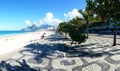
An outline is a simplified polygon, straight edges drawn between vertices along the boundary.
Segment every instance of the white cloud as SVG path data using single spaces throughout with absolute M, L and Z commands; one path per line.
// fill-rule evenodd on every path
M 53 13 L 49 12 L 45 14 L 47 15 L 42 19 L 41 19 L 38 21 L 34 21 L 33 23 L 38 26 L 45 24 L 51 25 L 55 25 L 56 27 L 60 22 L 64 21 L 56 18 L 55 18 Z M 65 19 L 66 21 L 74 18 L 77 16 L 82 17 L 82 16 L 78 11 L 78 9 L 72 9 L 74 10 L 67 12 L 69 13 L 64 13 Z M 30 26 L 33 24 L 28 20 L 25 20 L 25 23 Z M 31 15 L 34 17 L 34 14 Z
M 73 10 L 67 13 L 64 13 L 64 15 L 68 20 L 71 19 L 75 18 L 77 16 L 82 17 L 82 16 L 78 11 L 78 9 L 73 9 Z
M 23 21 L 28 25 L 31 26 L 33 24 L 28 20 Z
M 62 23 L 62 20 L 55 18 L 54 17 L 53 13 L 49 12 L 48 12 L 44 18 L 37 23 L 40 25 L 44 24 L 53 25 L 58 25 L 61 21 Z

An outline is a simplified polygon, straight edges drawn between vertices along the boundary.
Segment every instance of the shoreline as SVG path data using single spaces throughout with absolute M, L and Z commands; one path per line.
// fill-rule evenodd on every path
M 37 32 L 33 32 L 21 34 L 12 35 L 8 36 L 0 37 L 0 56 L 5 54 L 8 53 L 9 53 L 15 50 L 22 48 L 26 45 L 30 43 L 35 40 L 40 39 L 40 36 L 45 32 L 49 32 L 47 31 L 41 31 Z M 46 37 L 48 35 L 47 33 Z
M 0 38 L 9 37 L 14 36 L 25 35 L 23 34 L 35 33 L 33 32 L 22 32 L 24 33 L 19 33 L 13 34 L 9 34 L 5 35 L 7 34 L 3 35 L 0 35 Z

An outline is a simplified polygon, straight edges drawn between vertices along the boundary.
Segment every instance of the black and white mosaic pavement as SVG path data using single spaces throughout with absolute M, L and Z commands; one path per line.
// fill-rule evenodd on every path
M 34 42 L 25 46 L 25 50 L 20 51 L 21 56 L 22 55 L 19 59 L 20 60 L 25 59 L 28 65 L 30 65 L 30 66 L 38 71 L 120 71 L 120 47 L 114 47 L 107 45 L 112 43 L 108 40 L 104 40 L 100 38 L 94 39 L 89 38 L 86 42 L 80 45 L 75 46 L 75 45 L 70 46 L 70 41 L 59 36 L 60 35 L 54 35 L 54 34 L 49 37 L 49 38 L 39 40 L 35 40 L 38 42 L 34 43 Z M 41 43 L 41 40 L 43 40 L 43 43 Z M 102 41 L 104 42 L 101 42 Z M 116 48 L 118 49 L 115 49 Z

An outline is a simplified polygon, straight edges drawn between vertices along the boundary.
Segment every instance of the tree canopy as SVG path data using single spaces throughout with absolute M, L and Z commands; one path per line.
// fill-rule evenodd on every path
M 87 4 L 86 9 L 87 7 L 87 10 L 92 12 L 92 13 L 97 15 L 95 16 L 97 16 L 102 19 L 100 20 L 103 21 L 105 23 L 110 23 L 110 19 L 112 18 L 114 22 L 114 36 L 113 45 L 116 45 L 116 39 L 117 27 L 119 23 L 117 22 L 120 22 L 120 0 L 86 0 Z
M 75 18 L 74 18 L 71 20 L 67 22 L 64 22 L 60 23 L 58 27 L 58 31 L 65 32 L 63 33 L 68 33 L 70 37 L 72 40 L 73 41 L 75 41 L 79 43 L 79 44 L 85 41 L 86 39 L 85 31 L 86 25 L 87 24 L 83 24 L 83 20 L 81 18 L 77 17 Z

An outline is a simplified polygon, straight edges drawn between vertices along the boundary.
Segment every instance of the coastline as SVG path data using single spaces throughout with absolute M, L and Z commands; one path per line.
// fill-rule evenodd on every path
M 33 41 L 41 38 L 39 37 L 45 32 L 49 32 L 45 30 L 43 31 L 44 30 L 36 32 L 31 32 L 27 33 L 17 34 L 6 36 L 0 36 L 0 56 L 5 54 L 8 53 L 9 53 L 13 51 L 17 50 L 24 47 L 25 45 L 29 44 Z M 48 33 L 46 36 L 49 35 Z
M 22 34 L 29 33 L 31 32 L 23 31 L 0 31 L 0 37 L 9 36 Z

